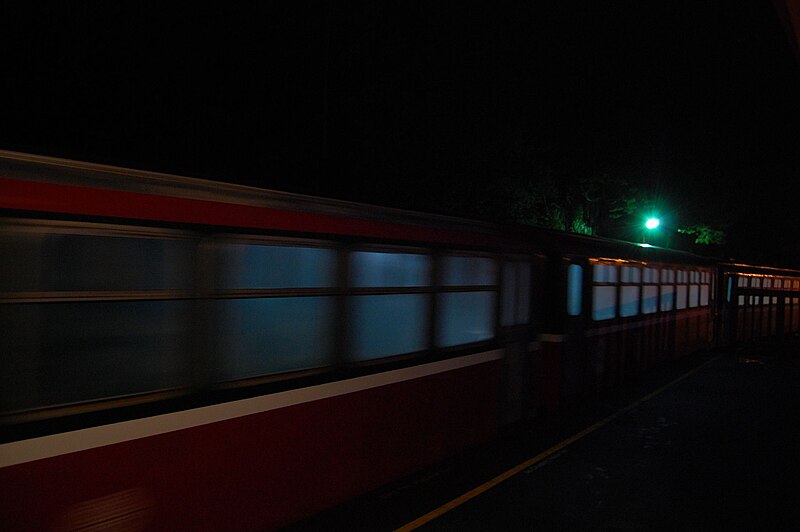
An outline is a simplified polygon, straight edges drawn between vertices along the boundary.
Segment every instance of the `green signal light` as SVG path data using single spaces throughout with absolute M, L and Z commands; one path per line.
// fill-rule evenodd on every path
M 649 218 L 645 223 L 646 228 L 651 230 L 657 228 L 660 224 L 660 220 L 657 218 Z

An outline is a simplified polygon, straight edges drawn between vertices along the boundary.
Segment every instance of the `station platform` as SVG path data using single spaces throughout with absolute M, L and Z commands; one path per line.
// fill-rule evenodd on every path
M 578 530 L 601 531 L 644 530 L 800 530 L 800 422 L 800 342 L 792 338 L 779 345 L 768 344 L 697 353 L 654 370 L 616 390 L 598 394 L 589 401 L 508 430 L 490 444 L 466 452 L 446 462 L 288 527 L 292 531 L 529 530 Z

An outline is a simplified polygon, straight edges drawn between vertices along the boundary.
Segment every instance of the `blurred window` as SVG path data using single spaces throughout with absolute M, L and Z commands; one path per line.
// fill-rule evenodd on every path
M 327 296 L 311 296 L 307 297 L 275 297 L 222 299 L 217 301 L 217 321 L 219 368 L 218 378 L 222 380 L 234 380 L 320 367 L 330 363 L 332 356 L 334 298 Z
M 5 330 L 0 339 L 0 410 L 8 412 L 63 405 L 180 388 L 188 384 L 185 358 L 188 348 L 191 302 L 184 300 L 159 301 L 122 301 L 54 302 L 18 305 L 0 305 L 0 320 Z
M 642 311 L 643 314 L 651 314 L 657 312 L 658 308 L 658 299 L 659 287 L 656 285 L 645 285 L 643 288 Z
M 610 319 L 616 317 L 616 302 L 617 286 L 593 286 L 593 311 L 592 316 L 595 321 Z
M 592 307 L 592 319 L 598 321 L 616 318 L 617 313 L 618 267 L 612 264 L 595 263 L 592 267 L 593 268 Z M 630 271 L 636 269 L 629 267 L 623 267 L 622 275 L 626 278 L 630 278 L 635 274 Z
M 223 243 L 217 249 L 217 289 L 270 289 L 331 287 L 335 285 L 335 250 L 322 247 L 306 247 L 279 245 L 240 243 Z
M 678 285 L 676 288 L 676 303 L 675 308 L 679 310 L 687 308 L 687 285 Z
M 700 285 L 700 306 L 707 306 L 709 303 L 709 285 Z
M 694 308 L 699 305 L 699 294 L 700 290 L 698 285 L 693 284 L 689 286 L 689 307 Z
M 503 266 L 502 312 L 501 317 L 501 326 L 507 326 L 525 324 L 530 321 L 531 275 L 531 263 L 524 261 L 506 261 Z
M 571 316 L 580 316 L 582 309 L 583 277 L 583 270 L 582 266 L 575 264 L 571 264 L 568 268 L 567 297 L 567 313 Z
M 187 386 L 189 343 L 194 282 L 195 242 L 182 232 L 101 224 L 61 222 L 11 222 L 0 228 L 0 293 L 0 322 L 4 325 L 0 343 L 0 411 L 8 412 L 60 406 L 178 389 Z
M 623 283 L 639 283 L 641 279 L 641 269 L 637 267 L 627 266 L 622 266 L 621 281 Z
M 216 292 L 215 313 L 218 338 L 216 380 L 229 381 L 323 367 L 331 364 L 333 356 L 335 297 L 331 290 L 337 283 L 337 255 L 335 250 L 321 245 L 306 245 L 302 242 L 242 241 L 230 238 L 217 243 L 215 256 L 216 272 Z
M 658 310 L 659 285 L 660 274 L 659 270 L 655 268 L 645 268 L 643 277 L 642 300 L 642 314 L 649 314 L 656 313 Z
M 661 290 L 660 311 L 670 311 L 674 309 L 675 303 L 675 285 L 661 285 Z
M 349 355 L 355 362 L 383 357 L 420 351 L 428 348 L 432 260 L 430 256 L 418 253 L 378 251 L 355 251 L 350 254 L 350 285 L 353 293 L 348 297 Z
M 497 295 L 497 275 L 495 261 L 485 257 L 449 255 L 442 259 L 440 272 L 441 286 L 437 299 L 437 329 L 436 342 L 439 347 L 447 347 L 487 340 L 494 337 L 496 299 Z
M 593 264 L 593 282 L 616 283 L 617 281 L 617 266 L 605 264 Z
M 63 228 L 53 227 L 52 232 L 40 231 L 10 230 L 0 232 L 0 271 L 5 272 L 0 278 L 0 291 L 33 291 L 44 292 L 174 290 L 187 290 L 193 287 L 193 242 L 183 239 L 133 236 L 120 231 Z
M 634 316 L 639 314 L 639 294 L 640 286 L 621 286 L 620 303 L 620 316 L 625 317 Z

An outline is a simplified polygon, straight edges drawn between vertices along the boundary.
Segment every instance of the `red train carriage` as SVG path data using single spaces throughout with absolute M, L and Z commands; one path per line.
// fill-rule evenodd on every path
M 551 246 L 551 256 L 558 258 L 553 280 L 557 285 L 551 307 L 555 309 L 545 327 L 550 334 L 542 336 L 543 358 L 547 360 L 549 386 L 545 406 L 554 411 L 563 402 L 575 401 L 630 379 L 664 361 L 684 356 L 690 352 L 711 347 L 714 343 L 715 292 L 716 270 L 713 260 L 688 253 L 610 240 L 572 235 L 560 235 Z
M 0 262 L 0 405 L 3 423 L 0 450 L 0 519 L 8 529 L 82 528 L 109 524 L 146 524 L 155 529 L 262 529 L 284 525 L 494 437 L 501 419 L 522 415 L 524 390 L 508 391 L 505 346 L 517 344 L 518 362 L 529 343 L 533 258 L 526 243 L 492 226 L 147 173 L 16 154 L 0 156 L 0 206 L 3 210 Z
M 756 341 L 771 338 L 782 338 L 800 332 L 800 271 L 796 270 L 736 263 L 720 263 L 721 288 L 720 299 L 723 319 L 719 320 L 720 335 L 721 341 L 729 344 Z
M 493 438 L 500 429 L 631 378 L 661 362 L 713 344 L 721 333 L 735 340 L 797 330 L 798 272 L 784 271 L 766 287 L 762 271 L 721 266 L 708 259 L 677 252 L 529 228 L 514 228 L 29 155 L 0 152 L 0 515 L 0 521 L 9 530 L 72 529 L 109 526 L 171 530 L 261 530 L 286 525 Z M 755 278 L 761 275 L 760 311 L 747 299 Z M 715 319 L 719 309 L 727 313 L 724 327 Z

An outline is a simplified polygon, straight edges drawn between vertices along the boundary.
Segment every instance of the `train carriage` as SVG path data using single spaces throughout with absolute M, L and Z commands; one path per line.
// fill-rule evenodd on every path
M 682 252 L 538 229 L 505 226 L 32 155 L 0 152 L 0 483 L 0 521 L 10 530 L 87 528 L 109 526 L 163 530 L 258 530 L 281 527 L 494 438 L 503 428 L 557 411 L 561 406 L 629 380 L 663 362 L 718 343 L 798 332 L 798 272 L 728 264 Z

